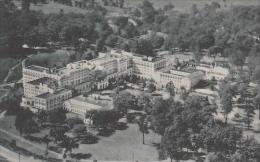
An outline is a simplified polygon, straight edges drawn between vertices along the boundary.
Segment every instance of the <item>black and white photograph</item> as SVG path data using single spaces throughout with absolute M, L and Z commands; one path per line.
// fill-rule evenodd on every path
M 0 162 L 260 162 L 260 0 L 0 0 Z

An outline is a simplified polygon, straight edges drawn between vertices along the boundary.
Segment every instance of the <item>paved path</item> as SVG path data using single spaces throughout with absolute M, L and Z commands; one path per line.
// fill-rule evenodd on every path
M 7 83 L 7 82 L 9 78 L 13 73 L 15 69 L 19 67 L 21 65 L 21 61 L 18 62 L 18 63 L 13 66 L 13 67 L 9 69 L 8 73 L 5 78 L 4 77 L 3 83 Z
M 4 111 L 0 114 L 0 119 L 4 118 L 6 113 L 6 110 Z

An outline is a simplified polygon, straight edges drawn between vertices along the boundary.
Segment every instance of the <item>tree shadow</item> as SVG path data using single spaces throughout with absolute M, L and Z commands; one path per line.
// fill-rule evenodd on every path
M 86 135 L 81 137 L 79 137 L 79 141 L 83 144 L 94 144 L 98 143 L 99 139 L 99 138 L 91 134 Z
M 70 155 L 71 158 L 79 160 L 84 159 L 88 159 L 92 157 L 92 154 L 88 153 L 87 154 L 79 153 L 74 153 L 76 154 L 72 153 Z
M 129 127 L 126 123 L 120 122 L 119 122 L 115 124 L 114 129 L 117 130 L 125 130 L 129 128 Z
M 99 129 L 98 136 L 108 137 L 115 133 L 115 130 L 114 129 L 106 128 L 101 128 L 103 129 Z

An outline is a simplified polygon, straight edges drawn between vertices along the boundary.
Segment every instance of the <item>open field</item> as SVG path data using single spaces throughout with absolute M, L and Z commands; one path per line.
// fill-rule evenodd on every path
M 220 4 L 222 8 L 230 8 L 233 5 L 248 5 L 246 6 L 253 5 L 259 5 L 260 3 L 260 1 L 258 0 L 226 0 L 226 3 L 222 0 L 148 0 L 153 3 L 156 8 L 160 8 L 167 4 L 168 4 L 171 2 L 175 7 L 175 9 L 186 12 L 188 12 L 190 8 L 193 4 L 198 4 L 196 5 L 200 8 L 204 6 L 205 4 L 210 3 L 214 1 L 216 1 Z M 130 6 L 135 6 L 141 3 L 143 1 L 141 0 L 126 0 L 127 4 Z M 225 6 L 226 4 L 226 7 Z
M 36 4 L 38 5 L 31 4 L 31 10 L 37 11 L 41 11 L 46 14 L 53 13 L 59 13 L 61 10 L 62 9 L 64 13 L 68 13 L 72 12 L 77 13 L 81 13 L 83 14 L 89 11 L 82 9 L 78 8 L 65 5 L 57 3 L 50 2 L 47 4 Z M 21 6 L 20 2 L 15 1 L 16 5 L 19 7 Z
M 125 160 L 129 161 L 133 160 L 144 161 L 154 161 L 158 159 L 158 154 L 156 148 L 152 145 L 160 142 L 160 136 L 152 132 L 145 135 L 145 140 L 146 144 L 144 146 L 142 143 L 142 134 L 139 130 L 138 125 L 134 124 L 128 124 L 129 128 L 125 130 L 121 131 L 117 131 L 109 137 L 101 137 L 97 144 L 87 145 L 80 145 L 78 149 L 73 150 L 74 153 L 88 153 L 92 154 L 91 159 L 106 160 L 110 161 L 113 160 Z
M 240 5 L 247 5 L 245 6 L 254 5 L 258 5 L 260 4 L 260 0 L 226 0 L 226 2 L 223 1 L 225 0 L 148 0 L 153 3 L 156 8 L 161 8 L 165 5 L 170 3 L 170 2 L 174 5 L 176 10 L 182 11 L 184 12 L 188 12 L 193 4 L 195 4 L 200 8 L 204 6 L 205 4 L 210 3 L 214 1 L 216 1 L 220 4 L 222 9 L 227 9 L 231 7 L 231 6 Z M 64 13 L 74 12 L 77 13 L 85 13 L 89 11 L 87 10 L 68 6 L 61 4 L 50 2 L 47 4 L 39 4 L 35 5 L 33 4 L 31 5 L 31 9 L 37 11 L 42 11 L 42 12 L 47 14 L 52 13 L 59 13 L 61 9 L 62 9 Z M 132 7 L 136 6 L 141 3 L 142 3 L 142 0 L 125 0 L 126 4 L 126 7 Z M 118 12 L 123 13 L 122 9 L 120 9 L 116 7 L 112 7 L 106 6 L 106 9 L 110 12 Z M 21 6 L 19 2 L 15 1 L 17 6 Z M 101 0 L 97 0 L 97 2 L 101 2 Z
M 68 51 L 64 50 L 58 50 L 53 52 L 47 53 L 41 53 L 34 55 L 31 56 L 29 61 L 26 63 L 29 65 L 33 64 L 36 65 L 48 67 L 58 66 L 62 66 L 68 63 L 69 62 L 69 58 L 70 54 Z

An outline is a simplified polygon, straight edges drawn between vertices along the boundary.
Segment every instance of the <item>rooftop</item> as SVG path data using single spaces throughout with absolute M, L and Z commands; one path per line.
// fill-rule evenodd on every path
M 67 92 L 71 91 L 70 90 L 64 89 L 58 89 L 60 90 L 56 90 L 54 93 L 46 92 L 48 93 L 44 93 L 40 95 L 36 96 L 36 97 L 40 98 L 45 99 L 49 98 L 53 96 Z
M 37 85 L 41 84 L 45 84 L 49 85 L 54 83 L 58 83 L 56 82 L 58 81 L 52 78 L 44 77 L 42 78 L 41 78 L 28 82 L 30 84 Z
M 35 65 L 32 65 L 25 68 L 30 69 L 35 71 L 44 72 L 44 71 L 48 72 L 50 70 L 47 68 Z
M 93 96 L 84 97 L 83 95 L 78 96 L 73 98 L 68 101 L 71 103 L 77 105 L 81 105 L 82 109 L 84 106 L 82 105 L 92 105 L 92 108 L 100 108 L 109 109 L 113 109 L 113 104 L 112 99 L 113 98 L 102 95 L 99 95 L 93 94 L 97 97 L 96 98 Z

